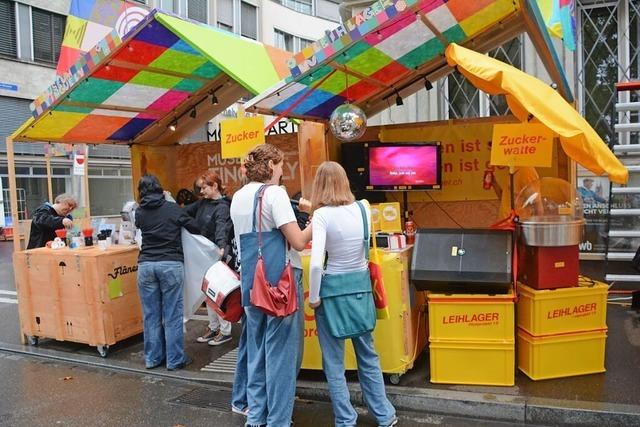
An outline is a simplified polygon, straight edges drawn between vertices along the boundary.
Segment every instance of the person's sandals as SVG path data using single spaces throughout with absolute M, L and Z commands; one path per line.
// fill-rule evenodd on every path
M 207 327 L 205 333 L 201 336 L 195 340 L 199 343 L 207 343 L 214 339 L 215 337 L 219 332 L 219 330 L 211 330 L 211 329 Z

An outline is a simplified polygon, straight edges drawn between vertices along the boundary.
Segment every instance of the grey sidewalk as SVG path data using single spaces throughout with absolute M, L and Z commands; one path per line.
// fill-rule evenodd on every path
M 609 305 L 607 322 L 609 329 L 606 358 L 607 373 L 533 382 L 520 372 L 516 373 L 516 385 L 512 387 L 492 387 L 431 384 L 428 380 L 429 374 L 428 353 L 421 354 L 414 368 L 402 377 L 399 386 L 387 386 L 390 397 L 398 408 L 416 412 L 501 420 L 509 422 L 554 425 L 562 424 L 597 425 L 640 425 L 640 384 L 638 372 L 640 365 L 640 318 L 638 314 L 618 305 Z M 205 323 L 192 321 L 188 325 L 187 350 L 194 358 L 194 364 L 184 371 L 171 372 L 161 369 L 150 372 L 145 370 L 141 357 L 142 347 L 141 337 L 134 337 L 113 347 L 108 358 L 102 360 L 93 348 L 79 344 L 43 340 L 37 348 L 19 345 L 19 331 L 17 305 L 0 303 L 0 350 L 68 361 L 75 363 L 130 371 L 161 378 L 173 378 L 195 381 L 213 386 L 231 386 L 232 374 L 223 372 L 205 372 L 200 369 L 230 351 L 236 344 L 238 330 L 234 329 L 235 340 L 230 344 L 214 347 L 194 343 L 195 337 Z M 328 394 L 323 374 L 317 371 L 302 371 L 298 384 L 298 397 L 327 402 Z M 11 289 L 14 285 L 6 283 L 9 266 L 6 246 L 0 241 L 0 289 Z M 354 402 L 362 402 L 354 373 L 348 373 Z

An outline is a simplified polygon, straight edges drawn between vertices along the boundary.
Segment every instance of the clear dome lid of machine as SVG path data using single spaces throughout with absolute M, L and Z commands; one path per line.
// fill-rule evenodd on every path
M 514 206 L 519 219 L 519 224 L 525 243 L 532 246 L 565 246 L 577 244 L 581 241 L 584 222 L 582 200 L 578 195 L 575 187 L 565 180 L 557 178 L 546 177 L 532 182 L 520 191 L 516 198 Z

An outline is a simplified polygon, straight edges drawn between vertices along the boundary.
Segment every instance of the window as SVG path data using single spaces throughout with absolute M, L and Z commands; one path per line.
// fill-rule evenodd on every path
M 299 12 L 311 15 L 312 13 L 312 0 L 278 0 L 279 3 L 286 7 Z
M 174 7 L 174 0 L 160 0 L 160 3 L 159 8 L 162 10 L 169 12 L 176 12 L 177 10 L 178 9 Z
M 0 55 L 3 55 L 13 57 L 17 57 L 16 28 L 15 3 L 11 1 L 0 0 Z
M 241 35 L 245 37 L 257 40 L 257 7 L 248 3 L 241 2 Z
M 313 43 L 313 41 L 299 37 L 293 35 L 277 29 L 274 29 L 274 46 L 281 49 L 291 52 L 296 52 L 300 51 L 307 46 Z
M 207 0 L 189 0 L 187 3 L 187 18 L 195 20 L 204 23 L 208 23 L 207 4 Z
M 329 20 L 336 22 L 340 22 L 340 17 L 338 11 L 338 0 L 316 0 L 316 8 L 315 12 L 316 16 Z
M 233 0 L 217 0 L 217 23 L 218 27 L 229 32 L 233 32 Z
M 64 34 L 66 17 L 40 9 L 32 8 L 33 38 L 34 60 L 54 64 L 58 61 L 61 46 Z
M 603 3 L 581 0 L 578 4 L 578 25 L 581 41 L 578 45 L 577 92 L 581 112 L 589 123 L 605 141 L 609 143 L 612 133 L 612 119 L 611 114 L 614 102 L 627 102 L 638 101 L 636 93 L 622 92 L 617 96 L 614 87 L 615 82 L 637 79 L 640 61 L 640 0 Z M 620 135 L 624 140 L 619 142 L 638 143 L 638 134 Z M 629 122 L 630 117 L 629 113 L 618 113 L 617 122 Z
M 293 35 L 284 32 L 276 29 L 274 29 L 275 35 L 274 43 L 275 47 L 291 52 L 293 52 Z

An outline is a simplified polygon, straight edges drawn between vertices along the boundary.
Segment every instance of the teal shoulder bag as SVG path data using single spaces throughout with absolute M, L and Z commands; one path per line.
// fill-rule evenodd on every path
M 376 315 L 369 268 L 363 270 L 346 273 L 334 274 L 324 274 L 321 281 L 320 294 L 323 309 L 330 333 L 337 338 L 348 338 L 357 337 L 373 330 L 376 323 Z M 362 213 L 364 237 L 363 242 L 366 260 L 369 260 L 369 228 L 365 210 L 361 203 L 356 201 Z

